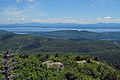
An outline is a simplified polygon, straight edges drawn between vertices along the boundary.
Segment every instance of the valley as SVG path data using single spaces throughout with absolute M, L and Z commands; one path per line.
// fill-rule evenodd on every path
M 40 37 L 39 35 L 23 34 L 18 34 L 6 32 L 2 31 L 1 33 L 2 35 L 0 37 L 0 49 L 2 53 L 6 48 L 8 48 L 14 51 L 15 50 L 22 46 L 21 50 L 20 51 L 21 54 L 36 54 L 40 53 L 47 54 L 54 54 L 59 53 L 59 55 L 72 54 L 88 55 L 93 56 L 99 57 L 101 60 L 106 61 L 106 62 L 115 66 L 118 68 L 119 68 L 120 61 L 119 56 L 120 58 L 120 48 L 119 44 L 120 44 L 119 40 L 101 40 L 83 41 L 79 41 L 63 40 L 54 38 L 50 38 Z M 95 33 L 89 32 L 89 36 L 90 35 Z M 87 31 L 83 31 L 84 33 L 88 33 Z M 65 35 L 64 32 L 63 34 Z M 117 32 L 116 34 L 118 34 Z

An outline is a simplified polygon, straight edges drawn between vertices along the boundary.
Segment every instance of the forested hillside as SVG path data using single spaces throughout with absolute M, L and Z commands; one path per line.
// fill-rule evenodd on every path
M 11 68 L 13 66 L 15 66 L 16 67 L 12 69 L 7 72 L 9 74 L 0 73 L 0 80 L 4 80 L 4 76 L 6 76 L 12 79 L 17 80 L 119 80 L 120 78 L 120 73 L 119 71 L 114 69 L 114 68 L 110 66 L 105 63 L 101 62 L 98 58 L 94 57 L 86 56 L 74 55 L 70 54 L 66 55 L 62 55 L 62 56 L 58 54 L 52 55 L 41 55 L 43 54 L 31 55 L 22 54 L 20 55 L 13 56 L 8 60 L 12 60 L 8 63 L 9 65 L 8 69 Z M 1 63 L 0 65 L 0 72 L 7 70 Z M 1 62 L 7 58 L 5 57 L 0 57 L 0 60 Z M 17 62 L 19 63 L 14 64 L 12 63 Z M 12 54 L 10 53 L 6 54 L 8 55 Z M 10 65 L 9 63 L 13 64 L 14 65 Z
M 78 54 L 85 55 L 96 56 L 100 58 L 101 60 L 105 60 L 108 63 L 114 65 L 119 69 L 120 68 L 119 63 L 120 65 L 120 47 L 112 42 L 110 41 L 103 41 L 105 40 L 99 41 L 81 41 L 83 42 L 78 41 L 74 42 L 75 41 L 59 40 L 60 39 L 47 38 L 36 36 L 29 35 L 25 34 L 27 35 L 10 34 L 8 34 L 0 36 L 0 49 L 2 53 L 6 48 L 12 49 L 10 50 L 15 50 L 19 48 L 20 47 L 22 47 L 20 51 L 21 54 L 35 54 L 40 53 L 49 54 L 53 54 L 57 53 L 62 55 L 71 53 L 72 54 Z
M 116 49 L 120 49 L 117 45 L 114 44 L 110 41 L 101 40 L 100 42 L 100 40 L 96 41 L 81 41 L 83 42 L 78 41 L 74 42 L 75 41 L 62 40 L 50 38 L 46 38 L 37 36 L 27 35 L 26 35 L 10 34 L 8 34 L 0 36 L 0 46 L 1 44 L 0 48 L 3 49 L 7 47 L 10 48 L 17 48 L 21 46 L 23 46 L 22 50 L 23 49 L 29 51 L 27 50 L 31 50 L 43 52 L 77 52 L 81 53 L 84 52 L 82 53 L 86 52 L 84 53 L 90 52 L 104 50 L 108 49 L 109 50 Z
M 79 41 L 87 41 L 102 40 L 115 40 L 120 39 L 120 32 L 103 32 L 99 33 L 95 32 L 85 31 L 69 30 L 60 30 L 62 31 L 58 31 L 44 32 L 26 32 L 26 33 L 34 35 L 38 35 L 43 37 L 54 38 L 66 40 Z

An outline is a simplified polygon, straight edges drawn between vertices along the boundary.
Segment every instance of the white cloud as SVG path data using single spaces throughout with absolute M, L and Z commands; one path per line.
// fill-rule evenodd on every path
M 104 17 L 104 19 L 111 19 L 113 17 L 111 17 L 107 16 L 109 17 Z
M 98 21 L 102 20 L 100 19 L 102 18 L 97 18 Z
M 93 20 L 89 19 L 58 19 L 54 18 L 51 18 L 47 19 L 34 19 L 30 21 L 32 22 L 45 23 L 73 23 L 84 24 L 88 24 L 97 23 L 96 20 L 91 19 Z
M 32 18 L 30 19 L 37 18 L 45 15 L 43 14 L 45 13 L 41 12 L 37 7 L 36 9 L 36 5 L 32 4 L 34 5 L 27 6 L 26 8 L 22 9 L 17 8 L 13 7 L 7 7 L 3 9 L 4 10 L 0 12 L 0 15 L 5 18 L 16 18 L 14 19 L 19 18 Z M 37 11 L 37 12 L 36 13 L 36 11 Z M 37 16 L 36 17 L 36 15 L 37 15 Z
M 33 22 L 38 23 L 72 23 L 85 24 L 89 24 L 102 23 L 120 23 L 120 19 L 119 18 L 117 19 L 118 18 L 114 19 L 116 18 L 110 19 L 101 18 L 91 19 L 83 19 L 85 18 L 77 19 L 59 19 L 55 18 L 41 19 L 37 18 L 39 19 L 33 19 L 19 18 L 8 18 L 4 19 L 0 19 L 0 24 L 5 24 L 3 23 L 8 24 L 21 23 L 21 24 L 25 23 L 29 23 Z
M 21 0 L 16 0 L 17 3 L 21 3 L 23 1 Z
M 35 1 L 33 0 L 16 0 L 17 3 L 20 3 L 24 1 L 31 2 Z
M 0 15 L 8 18 L 23 18 L 28 17 L 24 14 L 25 10 L 20 10 L 16 8 L 10 7 L 5 8 L 1 13 L 0 11 Z
M 5 24 L 3 23 L 8 24 L 21 23 L 28 23 L 32 22 L 43 23 L 75 23 L 84 24 L 88 24 L 89 23 L 90 25 L 91 21 L 90 23 L 88 19 L 58 19 L 54 18 L 42 19 L 31 19 L 19 18 L 21 19 L 17 18 L 16 19 L 10 18 L 6 18 L 8 19 L 1 19 L 0 22 L 1 24 Z
M 103 18 L 91 19 L 58 19 L 54 18 L 51 18 L 47 19 L 38 19 L 28 20 L 32 22 L 45 23 L 72 23 L 85 24 L 89 24 L 102 23 L 120 23 L 120 19 L 107 19 Z
M 19 19 L 16 19 L 8 18 L 6 19 L 0 19 L 0 24 L 13 24 L 18 23 L 22 24 L 27 22 L 27 20 L 23 18 Z
M 29 2 L 33 2 L 35 0 L 26 0 Z
M 18 10 L 17 9 L 12 7 L 7 7 L 9 8 L 4 9 L 4 11 L 0 13 L 3 15 L 8 15 L 12 16 L 14 15 L 18 15 L 23 12 Z

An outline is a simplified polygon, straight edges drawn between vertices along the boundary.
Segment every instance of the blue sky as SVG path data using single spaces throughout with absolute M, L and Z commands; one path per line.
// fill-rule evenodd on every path
M 0 24 L 25 23 L 33 22 L 48 23 L 73 23 L 86 24 L 101 23 L 99 22 L 106 23 L 120 23 L 120 0 L 0 0 Z

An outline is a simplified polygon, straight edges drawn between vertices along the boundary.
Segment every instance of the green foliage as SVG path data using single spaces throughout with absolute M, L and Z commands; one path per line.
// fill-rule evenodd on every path
M 78 64 L 76 60 L 77 57 L 79 61 L 80 60 L 86 60 L 91 59 L 93 61 L 94 57 L 84 56 L 76 55 L 69 55 L 57 56 L 56 58 L 56 55 L 43 55 L 41 54 L 40 56 L 30 55 L 26 57 L 22 57 L 26 55 L 13 56 L 13 61 L 19 61 L 20 63 L 14 65 L 18 67 L 18 69 L 13 72 L 20 75 L 19 76 L 19 77 L 14 80 L 18 80 L 26 79 L 31 80 L 119 80 L 120 78 L 120 72 L 116 70 L 110 66 L 104 63 L 100 62 L 100 64 L 92 63 L 93 62 L 88 63 L 88 62 L 82 64 Z M 46 61 L 51 61 L 55 62 L 52 60 L 56 60 L 56 62 L 60 62 L 63 63 L 64 67 L 63 69 L 59 68 L 56 66 L 48 68 L 47 65 L 42 63 Z M 0 78 L 1 77 L 4 75 L 0 74 Z M 42 59 L 45 59 L 43 62 Z M 2 58 L 2 57 L 0 58 L 1 60 Z M 0 66 L 2 66 L 1 64 Z M 80 58 L 82 59 L 79 59 Z
M 58 31 L 46 32 L 28 32 L 29 34 L 42 36 L 43 37 L 54 38 L 66 40 L 79 41 L 86 41 L 101 40 L 114 40 L 119 39 L 120 35 L 119 37 L 120 33 L 118 32 L 106 32 L 100 33 L 87 31 L 83 31 L 71 30 L 60 30 L 62 31 Z
M 120 51 L 120 46 L 116 45 L 117 43 L 109 41 L 98 41 L 100 40 L 94 41 L 75 41 L 77 42 L 73 41 L 62 40 L 49 38 L 38 37 L 40 36 L 26 35 L 28 34 L 24 35 L 12 34 L 9 33 L 9 34 L 0 35 L 0 48 L 1 52 L 7 48 L 9 48 L 13 50 L 15 50 L 19 48 L 21 45 L 22 47 L 22 48 L 20 52 L 21 54 L 21 57 L 26 58 L 27 58 L 27 55 L 22 55 L 23 54 L 34 54 L 38 53 L 49 54 L 56 54 L 55 57 L 58 57 L 60 55 L 67 54 L 67 53 L 84 55 L 88 55 L 97 57 L 102 60 L 104 60 L 108 63 L 113 65 L 117 68 L 120 69 L 119 65 L 120 63 L 120 53 L 119 55 Z M 44 61 L 50 56 L 46 56 L 46 59 L 44 56 L 38 59 L 40 59 L 40 61 Z M 82 57 L 77 57 L 76 60 L 82 60 Z M 58 61 L 58 59 L 54 59 L 53 57 L 54 61 Z M 39 54 L 38 58 L 39 56 L 40 56 Z

